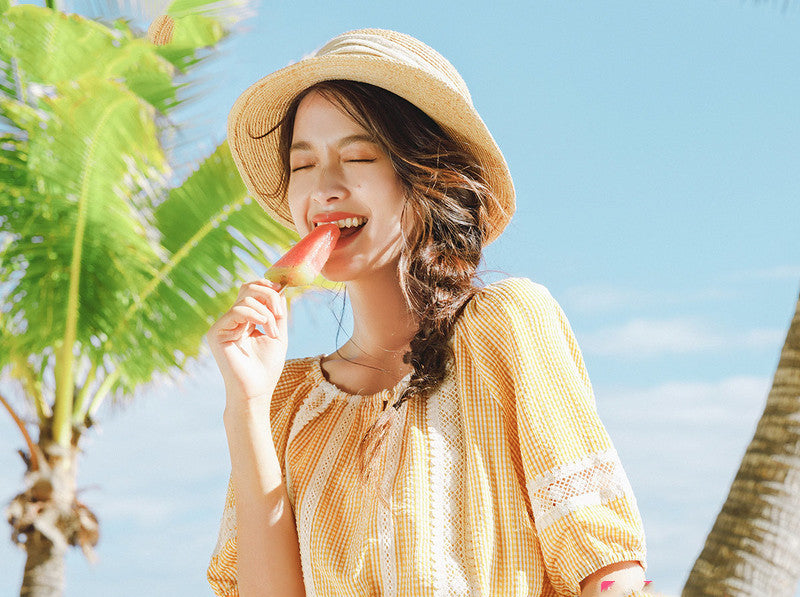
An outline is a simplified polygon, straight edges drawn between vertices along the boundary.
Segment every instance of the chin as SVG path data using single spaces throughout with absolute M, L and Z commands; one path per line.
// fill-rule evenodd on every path
M 376 275 L 383 277 L 387 271 L 398 271 L 400 256 L 398 251 L 396 255 L 373 262 L 363 259 L 359 256 L 354 259 L 342 259 L 337 256 L 332 258 L 326 263 L 321 272 L 324 277 L 330 281 L 340 283 L 352 282 L 370 277 Z
M 352 280 L 358 275 L 352 268 L 344 267 L 339 267 L 326 265 L 322 270 L 321 273 L 328 281 L 339 283 L 344 283 Z

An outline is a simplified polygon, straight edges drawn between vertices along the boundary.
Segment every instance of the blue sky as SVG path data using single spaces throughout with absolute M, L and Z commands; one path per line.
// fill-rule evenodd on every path
M 226 113 L 238 94 L 256 79 L 303 56 L 343 30 L 369 26 L 395 29 L 415 35 L 449 58 L 468 82 L 475 104 L 508 159 L 517 190 L 518 211 L 507 232 L 486 251 L 485 279 L 524 275 L 548 287 L 570 318 L 593 382 L 599 411 L 621 455 L 642 510 L 649 547 L 648 577 L 659 590 L 677 594 L 714 520 L 759 417 L 800 288 L 800 54 L 797 41 L 800 9 L 781 10 L 783 2 L 752 3 L 729 0 L 505 2 L 336 2 L 263 2 L 243 33 L 225 44 L 225 57 L 210 68 L 202 102 L 191 112 L 198 138 L 191 149 L 199 155 L 223 140 Z M 68 559 L 68 596 L 210 595 L 203 572 L 215 539 L 229 465 L 221 416 L 225 394 L 212 360 L 206 358 L 192 367 L 179 386 L 150 388 L 127 408 L 107 408 L 98 433 L 87 438 L 79 479 L 82 498 L 101 518 L 100 562 L 92 568 L 77 552 Z M 309 298 L 294 309 L 291 357 L 332 351 L 339 303 L 327 295 Z M 7 416 L 0 415 L 0 502 L 16 494 L 23 469 L 15 450 L 23 445 Z M 17 595 L 24 554 L 0 541 L 0 597 Z

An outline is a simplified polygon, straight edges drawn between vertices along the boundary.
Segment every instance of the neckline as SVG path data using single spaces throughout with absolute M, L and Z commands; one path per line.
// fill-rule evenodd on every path
M 311 371 L 316 379 L 317 385 L 326 391 L 343 397 L 376 400 L 380 399 L 384 402 L 388 402 L 392 398 L 398 395 L 407 385 L 410 380 L 412 373 L 407 374 L 392 387 L 383 389 L 371 394 L 352 394 L 338 387 L 327 379 L 322 368 L 322 360 L 329 355 L 321 354 L 313 359 Z

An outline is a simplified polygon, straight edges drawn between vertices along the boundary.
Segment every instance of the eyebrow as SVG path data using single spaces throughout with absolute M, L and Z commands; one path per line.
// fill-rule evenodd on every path
M 336 143 L 336 147 L 340 149 L 347 145 L 358 142 L 366 142 L 377 145 L 376 141 L 372 136 L 365 134 L 354 134 L 342 138 Z M 289 150 L 291 152 L 297 150 L 311 150 L 312 148 L 309 142 L 303 141 L 293 142 Z

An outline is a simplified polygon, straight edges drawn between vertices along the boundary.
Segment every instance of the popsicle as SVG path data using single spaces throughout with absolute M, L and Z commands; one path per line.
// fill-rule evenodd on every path
M 285 254 L 266 272 L 265 277 L 269 280 L 281 285 L 281 289 L 287 286 L 301 286 L 311 284 L 317 276 L 330 256 L 340 235 L 340 229 L 334 223 L 326 223 L 316 227 Z

